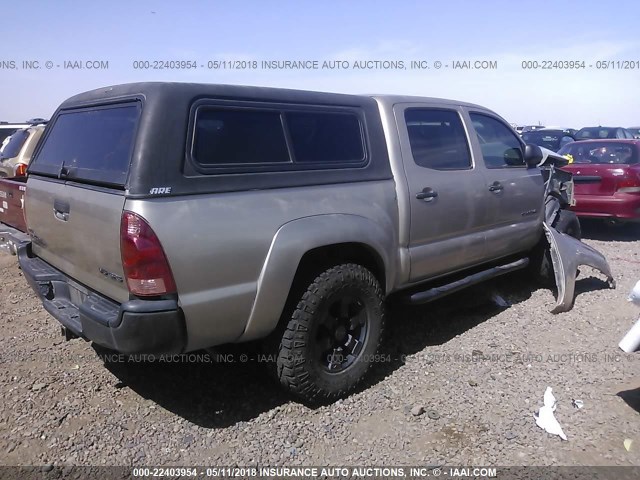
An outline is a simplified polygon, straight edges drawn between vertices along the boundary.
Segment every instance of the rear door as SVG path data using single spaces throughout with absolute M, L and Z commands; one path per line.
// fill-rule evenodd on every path
M 410 199 L 410 229 L 409 248 L 411 259 L 410 281 L 415 281 L 461 269 L 481 262 L 485 254 L 485 231 L 488 219 L 488 212 L 482 200 L 486 187 L 482 173 L 475 168 L 460 110 L 448 105 L 396 104 L 394 110 L 399 132 L 404 169 L 408 184 Z
M 125 200 L 125 188 L 140 111 L 139 102 L 62 111 L 52 122 L 31 164 L 25 202 L 28 231 L 31 236 L 34 253 L 78 282 L 118 301 L 129 299 L 125 282 L 117 280 L 123 278 L 120 249 L 120 222 Z
M 472 141 L 475 156 L 483 165 L 487 185 L 482 202 L 489 212 L 491 227 L 487 232 L 487 246 L 488 258 L 499 258 L 524 251 L 535 245 L 542 232 L 544 182 L 539 168 L 527 168 L 524 159 L 524 144 L 504 121 L 488 112 L 471 110 L 467 113 L 473 130 Z

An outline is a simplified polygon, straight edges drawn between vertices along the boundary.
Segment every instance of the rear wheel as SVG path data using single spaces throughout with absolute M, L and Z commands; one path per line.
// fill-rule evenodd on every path
M 384 324 L 384 306 L 382 289 L 374 275 L 364 267 L 354 264 L 344 264 L 327 269 L 315 278 L 302 295 L 289 318 L 282 336 L 276 361 L 277 375 L 281 384 L 291 392 L 307 401 L 314 402 L 330 401 L 346 395 L 361 381 L 371 366 L 380 345 Z

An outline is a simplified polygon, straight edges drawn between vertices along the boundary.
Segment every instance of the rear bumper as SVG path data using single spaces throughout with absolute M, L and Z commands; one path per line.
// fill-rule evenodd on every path
M 571 208 L 579 217 L 591 218 L 614 219 L 625 221 L 640 221 L 640 195 L 634 194 L 616 194 L 609 196 L 583 195 L 575 195 L 576 205 Z
M 7 246 L 12 254 L 16 254 L 18 246 L 23 243 L 26 243 L 30 241 L 30 237 L 25 233 L 15 228 L 0 222 L 0 246 Z
M 124 353 L 182 353 L 186 344 L 186 331 L 183 313 L 176 300 L 132 300 L 120 304 L 82 286 L 32 253 L 30 243 L 23 243 L 18 246 L 18 259 L 25 277 L 42 302 L 45 309 L 65 327 L 74 334 L 108 348 Z

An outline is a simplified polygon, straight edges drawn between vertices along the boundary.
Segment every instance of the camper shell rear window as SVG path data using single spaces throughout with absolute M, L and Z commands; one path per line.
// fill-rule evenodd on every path
M 54 121 L 29 169 L 29 173 L 34 173 L 101 185 L 107 185 L 123 187 L 127 180 L 141 107 L 139 102 L 128 103 L 62 111 Z

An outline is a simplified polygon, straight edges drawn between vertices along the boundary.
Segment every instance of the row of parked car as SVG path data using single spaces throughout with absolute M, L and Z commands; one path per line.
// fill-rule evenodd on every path
M 605 127 L 599 126 L 597 127 L 585 127 L 581 129 L 583 137 L 580 138 L 591 138 L 596 131 L 599 136 L 604 135 L 600 138 L 640 138 L 640 127 Z M 560 130 L 569 132 L 572 136 L 576 136 L 579 130 L 570 128 L 551 127 L 540 125 L 525 125 L 523 126 L 511 123 L 512 126 L 520 136 L 525 133 L 541 130 Z M 615 135 L 612 137 L 608 136 L 610 135 Z
M 573 209 L 580 218 L 603 218 L 611 223 L 616 223 L 640 220 L 640 127 L 623 128 L 619 127 L 586 127 L 579 130 L 564 128 L 536 126 L 521 127 L 520 135 L 524 142 L 546 148 L 567 157 L 571 163 L 563 168 L 572 173 L 574 178 L 576 203 Z
M 25 123 L 12 123 L 4 122 L 0 123 L 0 178 L 26 176 L 27 167 L 37 144 L 44 130 L 46 120 L 39 118 L 29 120 Z
M 556 152 L 565 145 L 572 142 L 577 141 L 597 139 L 601 140 L 608 139 L 640 139 L 640 127 L 632 127 L 628 128 L 618 127 L 584 127 L 579 130 L 571 128 L 536 126 L 515 126 L 516 130 L 526 142 L 535 144 L 549 149 Z

